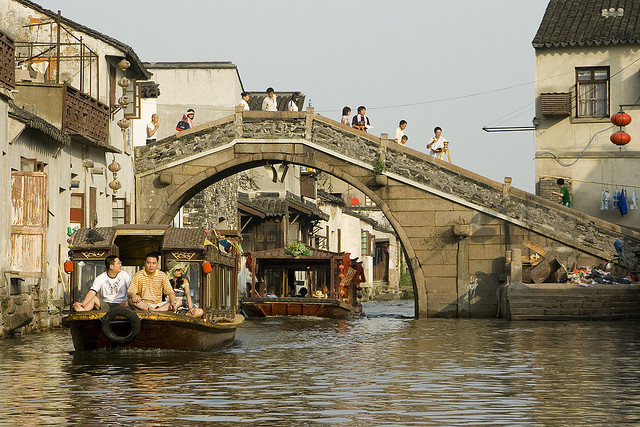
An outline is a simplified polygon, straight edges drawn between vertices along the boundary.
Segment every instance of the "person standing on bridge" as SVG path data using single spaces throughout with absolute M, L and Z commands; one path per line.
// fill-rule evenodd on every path
M 241 106 L 242 106 L 244 111 L 250 111 L 250 108 L 248 103 L 250 96 L 248 92 L 242 92 L 241 95 L 241 100 L 239 104 Z
M 299 92 L 293 92 L 291 99 L 288 104 L 288 111 L 293 112 L 299 112 L 297 104 L 299 100 L 300 96 Z
M 402 144 L 402 138 L 404 135 L 404 130 L 407 126 L 407 122 L 405 120 L 401 120 L 398 127 L 395 131 L 394 140 L 397 143 Z
M 193 123 L 192 121 L 194 117 L 195 113 L 193 109 L 188 109 L 186 113 L 184 113 L 181 121 L 179 121 L 176 127 L 176 130 L 179 131 L 187 130 L 193 127 Z
M 156 142 L 156 137 L 157 131 L 159 127 L 159 118 L 158 114 L 153 114 L 151 118 L 151 122 L 147 125 L 147 133 L 146 144 L 150 144 Z
M 566 207 L 573 208 L 568 188 L 565 186 L 565 182 L 563 178 L 559 178 L 558 180 L 557 178 L 557 184 L 560 190 L 560 192 L 552 191 L 552 194 L 556 195 L 561 197 L 561 204 Z
M 369 119 L 366 115 L 366 106 L 358 106 L 358 114 L 353 117 L 352 123 L 352 127 L 365 132 L 372 127 L 371 126 Z
M 270 87 L 266 89 L 267 95 L 264 99 L 262 103 L 262 110 L 265 111 L 277 111 L 277 99 L 275 95 L 274 90 L 272 87 Z
M 426 148 L 430 150 L 429 154 L 434 157 L 438 157 L 442 152 L 445 148 L 448 142 L 442 135 L 442 130 L 439 126 L 434 129 L 434 138 L 432 136 Z
M 344 106 L 342 112 L 341 123 L 345 125 L 349 126 L 349 116 L 351 113 L 351 108 L 347 106 Z

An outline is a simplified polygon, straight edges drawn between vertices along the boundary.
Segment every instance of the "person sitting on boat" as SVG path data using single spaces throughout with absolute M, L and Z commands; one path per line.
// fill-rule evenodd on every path
M 102 306 L 101 300 L 110 308 L 120 305 L 126 305 L 127 299 L 127 292 L 131 279 L 128 273 L 122 270 L 122 265 L 120 259 L 114 255 L 110 255 L 105 260 L 106 271 L 95 278 L 92 286 L 86 295 L 82 303 L 76 301 L 73 305 L 74 311 L 88 311 L 94 309 L 99 310 Z
M 198 317 L 202 317 L 204 313 L 203 309 L 193 306 L 190 291 L 188 279 L 182 275 L 182 268 L 179 267 L 174 269 L 173 273 L 173 277 L 170 281 L 176 298 L 178 307 L 176 311 L 177 313 L 184 312 L 187 316 Z
M 308 292 L 306 288 L 307 287 L 303 287 L 299 290 L 298 297 L 302 297 L 302 298 L 306 297 L 306 296 Z
M 168 278 L 165 273 L 157 269 L 158 263 L 158 254 L 154 252 L 150 252 L 145 257 L 145 264 L 144 269 L 135 274 L 128 289 L 128 303 L 131 308 L 146 311 L 175 311 L 177 308 L 177 303 L 175 295 Z M 169 296 L 169 301 L 162 302 L 163 293 Z

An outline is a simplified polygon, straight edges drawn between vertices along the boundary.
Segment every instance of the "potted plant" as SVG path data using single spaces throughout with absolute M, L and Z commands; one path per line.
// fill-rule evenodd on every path
M 386 170 L 386 166 L 384 162 L 379 155 L 376 155 L 373 162 L 373 170 L 375 174 L 374 181 L 377 186 L 387 186 L 387 176 L 383 174 Z

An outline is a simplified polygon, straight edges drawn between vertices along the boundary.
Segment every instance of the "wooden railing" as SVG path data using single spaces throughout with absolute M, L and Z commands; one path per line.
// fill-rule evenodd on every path
M 109 144 L 109 108 L 108 106 L 68 85 L 65 85 L 64 92 L 62 119 L 62 130 L 71 134 L 76 133 L 95 141 L 106 144 Z
M 9 89 L 15 89 L 15 78 L 14 41 L 4 33 L 0 32 L 0 86 Z

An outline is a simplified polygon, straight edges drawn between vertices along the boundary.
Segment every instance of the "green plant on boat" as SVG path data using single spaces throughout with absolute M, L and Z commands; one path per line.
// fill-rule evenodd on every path
M 286 254 L 291 255 L 297 258 L 301 256 L 309 256 L 312 254 L 311 249 L 307 248 L 305 244 L 301 242 L 297 242 L 289 245 L 285 247 L 284 252 Z

